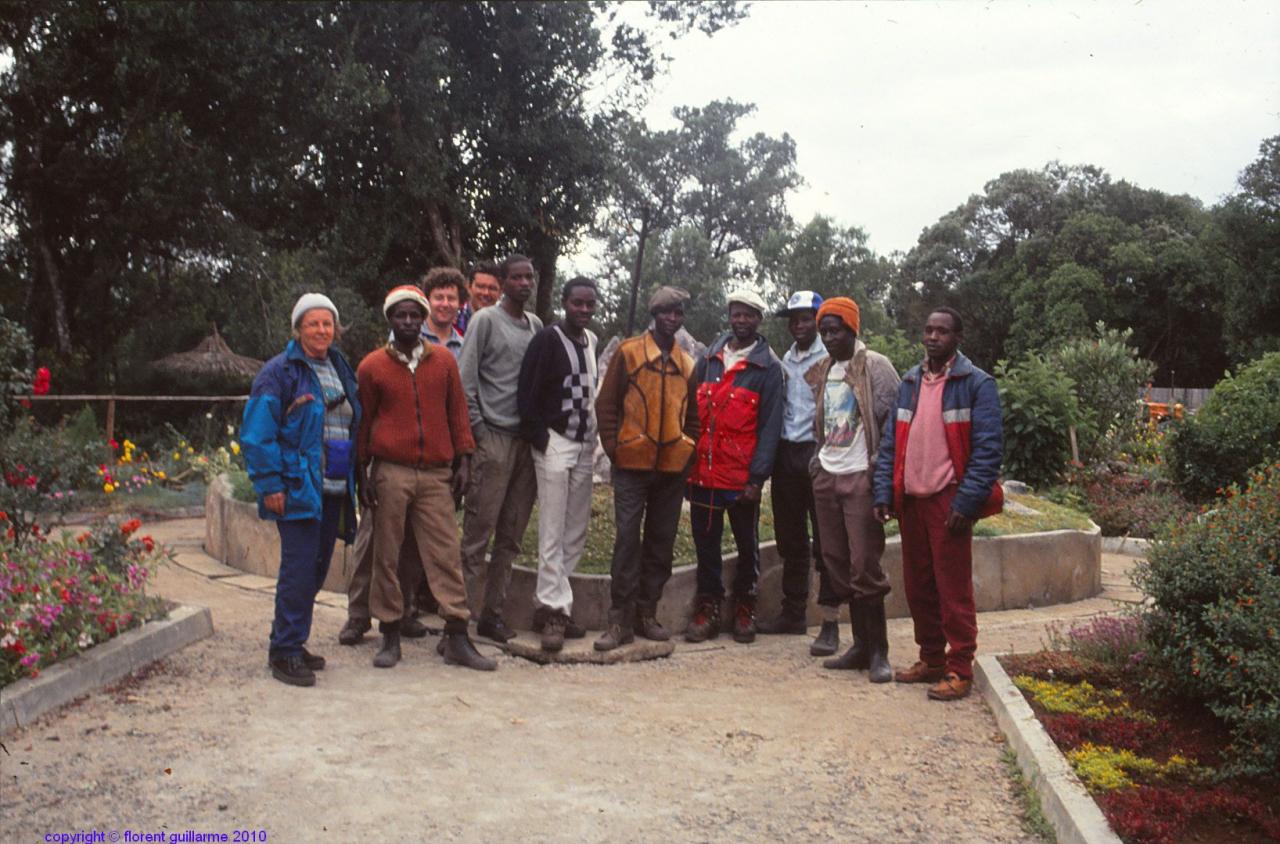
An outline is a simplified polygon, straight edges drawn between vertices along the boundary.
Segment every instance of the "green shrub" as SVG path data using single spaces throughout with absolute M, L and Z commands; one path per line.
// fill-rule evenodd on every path
M 25 394 L 30 390 L 32 381 L 31 361 L 32 357 L 32 345 L 28 334 L 22 326 L 4 317 L 0 309 L 0 437 L 8 432 L 16 418 L 20 415 L 17 396 Z
M 918 339 L 908 339 L 903 330 L 895 328 L 892 333 L 871 333 L 860 336 L 870 350 L 878 352 L 889 358 L 900 376 L 904 374 L 924 359 L 924 352 Z
M 112 459 L 104 443 L 75 443 L 63 424 L 49 429 L 42 427 L 26 414 L 17 418 L 10 432 L 0 440 L 0 511 L 7 512 L 16 544 L 22 544 L 38 534 L 37 525 L 47 526 L 73 509 L 76 492 L 100 486 L 99 467 L 103 461 Z
M 1253 362 L 1233 377 L 1229 374 L 1215 386 L 1204 406 L 1194 416 L 1175 424 L 1166 444 L 1166 459 L 1170 475 L 1188 497 L 1204 501 L 1232 483 L 1243 483 L 1251 468 L 1280 458 L 1280 352 L 1272 352 Z
M 1163 531 L 1136 572 L 1134 581 L 1153 601 L 1144 618 L 1150 649 L 1145 663 L 1152 669 L 1152 685 L 1158 690 L 1203 703 L 1232 729 L 1232 772 L 1265 775 L 1280 770 L 1280 462 L 1255 472 L 1243 493 L 1233 484 L 1222 499 L 1199 519 L 1172 526 Z
M 1155 368 L 1152 362 L 1138 356 L 1137 350 L 1130 345 L 1132 329 L 1119 330 L 1108 329 L 1100 322 L 1095 326 L 1096 337 L 1067 341 L 1050 354 L 1049 361 L 1074 380 L 1083 420 L 1077 435 L 1081 458 L 1086 463 L 1109 458 L 1126 448 L 1133 439 L 1140 425 L 1142 404 L 1139 397 L 1143 388 L 1150 380 Z
M 1069 427 L 1081 424 L 1082 417 L 1072 378 L 1037 354 L 1032 353 L 1015 363 L 999 362 L 995 374 L 1000 388 L 1004 430 L 1004 475 L 1038 487 L 1049 487 L 1062 475 L 1070 460 Z

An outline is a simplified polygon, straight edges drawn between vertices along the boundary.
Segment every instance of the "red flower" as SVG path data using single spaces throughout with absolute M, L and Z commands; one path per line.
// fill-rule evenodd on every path
M 135 518 L 124 523 L 120 528 L 122 535 L 127 537 L 141 527 L 142 523 L 140 519 Z
M 44 367 L 40 367 L 36 372 L 32 388 L 33 395 L 44 395 L 48 393 L 50 389 L 50 372 L 48 368 Z
M 9 650 L 16 655 L 20 656 L 26 653 L 27 649 L 25 645 L 22 641 L 17 641 L 7 647 Z
M 119 446 L 118 442 L 114 438 L 107 441 L 109 446 L 113 451 L 118 450 Z
M 147 535 L 140 538 L 146 551 L 150 553 L 154 551 L 155 544 L 153 538 Z

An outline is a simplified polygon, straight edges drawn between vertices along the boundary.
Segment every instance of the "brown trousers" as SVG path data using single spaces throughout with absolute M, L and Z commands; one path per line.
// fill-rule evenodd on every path
M 439 604 L 439 615 L 446 620 L 470 620 L 461 565 L 459 539 L 450 484 L 452 473 L 449 467 L 419 468 L 376 460 L 371 478 L 378 504 L 374 517 L 374 562 L 369 606 L 373 617 L 385 623 L 402 619 L 405 603 L 397 570 L 398 559 L 408 529 L 414 534 L 427 582 Z
M 881 565 L 885 542 L 884 527 L 873 516 L 874 503 L 871 471 L 835 475 L 818 466 L 813 481 L 814 501 L 820 535 L 823 562 L 831 581 L 832 591 L 843 601 L 884 597 L 890 590 L 890 585 Z
M 522 541 L 537 495 L 535 471 L 529 444 L 516 436 L 489 428 L 477 440 L 477 450 L 472 458 L 470 487 L 467 491 L 462 543 L 462 557 L 470 604 L 476 614 L 499 616 L 503 613 L 513 560 L 520 554 Z M 492 554 L 486 555 L 491 536 L 493 540 Z
M 348 617 L 352 619 L 370 620 L 370 592 L 373 574 L 374 554 L 374 534 L 376 508 L 366 508 L 362 510 L 354 542 L 354 553 L 356 565 L 348 584 Z M 405 617 L 411 617 L 411 601 L 423 577 L 422 566 L 413 532 L 406 531 L 405 539 L 400 551 L 397 567 L 402 593 L 405 597 Z

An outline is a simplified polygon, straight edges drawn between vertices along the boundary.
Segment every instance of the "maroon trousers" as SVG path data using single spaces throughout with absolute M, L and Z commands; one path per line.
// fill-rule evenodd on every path
M 957 487 L 952 485 L 941 492 L 926 498 L 905 496 L 900 521 L 905 593 L 914 624 L 915 638 L 919 646 L 920 660 L 932 666 L 945 665 L 947 670 L 964 679 L 972 679 L 972 663 L 976 649 L 977 626 L 972 577 L 972 531 L 956 535 L 948 530 L 946 523 Z

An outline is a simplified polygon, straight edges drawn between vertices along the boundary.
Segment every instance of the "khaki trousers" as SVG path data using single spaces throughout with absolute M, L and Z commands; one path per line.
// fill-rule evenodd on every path
M 354 542 L 354 553 L 356 565 L 348 583 L 348 618 L 366 621 L 370 619 L 370 592 L 373 574 L 374 556 L 374 533 L 376 508 L 364 507 L 361 513 Z M 423 576 L 422 566 L 413 532 L 406 531 L 405 539 L 400 551 L 397 567 L 401 590 L 405 597 L 405 618 L 412 616 L 412 599 Z
M 537 492 L 535 473 L 529 443 L 515 436 L 488 428 L 477 440 L 477 450 L 472 458 L 470 487 L 467 493 L 462 542 L 462 557 L 470 606 L 474 612 L 491 616 L 502 616 L 513 559 L 518 556 Z M 491 536 L 493 540 L 492 554 L 486 556 Z
M 818 466 L 814 476 L 813 487 L 814 502 L 821 539 L 823 562 L 831 581 L 832 592 L 842 601 L 882 597 L 890 592 L 890 585 L 881 565 L 885 542 L 884 527 L 874 517 L 871 471 L 833 474 Z
M 397 571 L 397 561 L 408 529 L 414 534 L 427 582 L 439 604 L 439 615 L 446 620 L 469 620 L 460 556 L 459 540 L 450 485 L 452 474 L 450 467 L 416 468 L 377 459 L 371 477 L 378 504 L 374 517 L 374 561 L 370 600 L 372 616 L 382 622 L 398 621 L 403 617 L 405 603 Z

